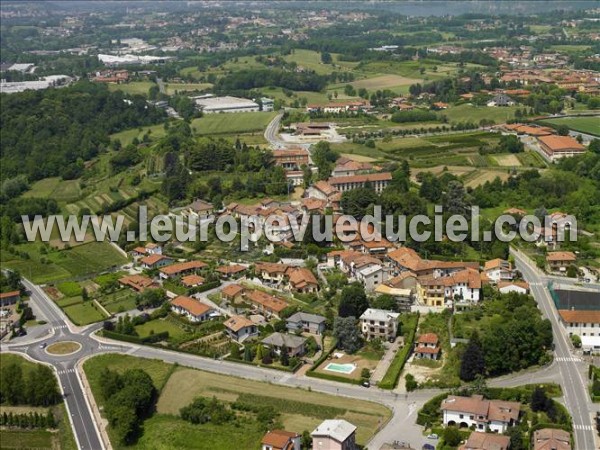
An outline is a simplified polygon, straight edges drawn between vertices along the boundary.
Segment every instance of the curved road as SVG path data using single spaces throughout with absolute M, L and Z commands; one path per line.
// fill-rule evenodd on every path
M 558 367 L 558 376 L 555 381 L 560 382 L 563 392 L 565 405 L 572 417 L 575 437 L 575 449 L 588 450 L 598 448 L 596 444 L 596 434 L 592 419 L 594 408 L 590 400 L 586 382 L 583 375 L 587 368 L 580 359 L 575 357 L 571 351 L 572 347 L 567 336 L 564 328 L 560 322 L 557 311 L 547 288 L 547 281 L 545 275 L 540 272 L 530 259 L 514 248 L 510 249 L 514 257 L 516 265 L 530 285 L 531 292 L 544 316 L 549 319 L 552 325 L 555 347 L 555 360 Z

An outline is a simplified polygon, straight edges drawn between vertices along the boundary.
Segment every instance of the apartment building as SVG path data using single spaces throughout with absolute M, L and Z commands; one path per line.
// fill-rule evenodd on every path
M 397 334 L 399 313 L 391 311 L 372 308 L 368 308 L 359 318 L 361 330 L 366 340 L 378 339 L 385 340 L 395 339 Z

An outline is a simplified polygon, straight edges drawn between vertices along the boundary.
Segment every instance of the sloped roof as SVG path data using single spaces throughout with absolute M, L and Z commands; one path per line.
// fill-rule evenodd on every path
M 171 305 L 184 309 L 192 315 L 196 316 L 200 316 L 213 309 L 211 307 L 199 301 L 189 297 L 185 296 L 179 296 L 171 301 Z
M 319 436 L 327 436 L 339 442 L 344 442 L 356 431 L 357 427 L 350 423 L 342 419 L 337 419 L 333 420 L 324 420 L 310 435 L 314 437 Z

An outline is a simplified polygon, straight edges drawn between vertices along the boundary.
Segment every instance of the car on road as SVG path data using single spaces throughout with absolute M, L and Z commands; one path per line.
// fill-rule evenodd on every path
M 368 388 L 371 386 L 369 381 L 367 379 L 365 382 L 364 380 L 361 384 L 363 387 Z
M 426 437 L 429 439 L 435 440 L 439 439 L 439 436 L 437 434 L 433 433 L 431 434 L 430 434 Z
M 43 342 L 40 346 L 41 349 L 45 349 L 47 345 L 48 344 L 44 342 L 44 344 Z

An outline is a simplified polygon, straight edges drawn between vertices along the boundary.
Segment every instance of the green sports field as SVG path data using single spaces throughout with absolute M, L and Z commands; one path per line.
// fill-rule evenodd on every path
M 543 123 L 547 123 L 558 126 L 559 125 L 565 125 L 572 130 L 597 136 L 600 136 L 600 115 L 598 116 L 574 117 L 550 119 L 544 120 Z
M 192 120 L 192 129 L 200 135 L 228 134 L 254 132 L 252 131 L 262 132 L 268 124 L 275 116 L 276 112 L 245 112 L 241 113 L 224 113 L 208 114 L 198 119 Z

